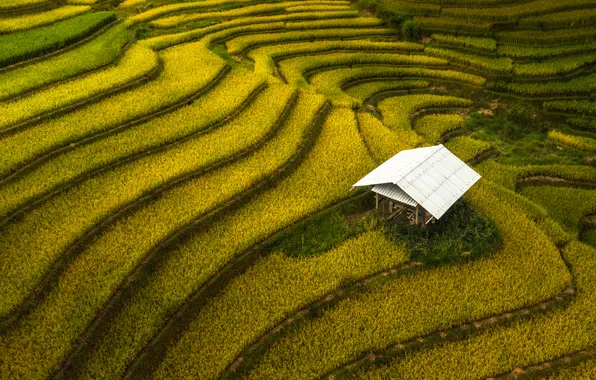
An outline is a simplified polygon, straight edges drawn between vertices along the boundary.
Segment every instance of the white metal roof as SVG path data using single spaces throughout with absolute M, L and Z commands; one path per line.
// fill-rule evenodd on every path
M 375 185 L 372 190 L 382 195 L 381 191 L 392 195 L 385 195 L 391 198 L 400 201 L 392 196 L 405 199 L 403 195 L 407 196 L 416 203 L 401 202 L 414 206 L 418 203 L 438 220 L 474 183 L 480 179 L 480 175 L 468 166 L 442 145 L 429 147 L 420 148 L 402 151 L 382 164 L 356 183 L 353 187 Z M 399 193 L 394 187 L 383 186 L 378 188 L 377 185 L 392 184 L 396 186 L 406 194 Z
M 373 192 L 377 193 L 386 197 L 408 205 L 415 207 L 418 203 L 408 195 L 396 185 L 391 183 L 376 185 L 372 188 Z

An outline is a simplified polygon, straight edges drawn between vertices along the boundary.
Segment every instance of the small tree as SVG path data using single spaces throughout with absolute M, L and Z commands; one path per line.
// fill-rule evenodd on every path
M 408 19 L 403 23 L 402 28 L 402 37 L 403 39 L 411 41 L 419 39 L 420 35 L 420 30 L 419 26 L 414 20 L 410 19 Z

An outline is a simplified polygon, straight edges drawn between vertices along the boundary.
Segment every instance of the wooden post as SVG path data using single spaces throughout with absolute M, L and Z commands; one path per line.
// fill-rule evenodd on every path
M 379 194 L 377 193 L 375 193 L 376 207 L 377 211 L 379 207 Z
M 415 222 L 417 226 L 419 223 L 418 217 L 419 205 L 416 205 L 415 210 Z
M 393 211 L 393 201 L 390 201 L 389 204 L 389 213 L 391 214 Z

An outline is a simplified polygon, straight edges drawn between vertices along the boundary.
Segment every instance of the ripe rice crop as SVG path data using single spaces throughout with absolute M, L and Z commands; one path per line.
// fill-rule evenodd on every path
M 92 8 L 88 6 L 65 6 L 48 11 L 31 15 L 27 15 L 10 18 L 0 18 L 0 33 L 10 33 L 20 31 L 54 23 L 63 20 L 88 12 Z
M 488 142 L 475 139 L 469 136 L 461 136 L 451 139 L 444 145 L 465 163 L 475 158 L 479 155 L 491 149 L 491 144 Z
M 197 10 L 213 8 L 223 5 L 226 3 L 222 0 L 206 0 L 208 1 L 182 3 L 174 4 L 169 4 L 150 9 L 132 17 L 127 18 L 126 23 L 129 26 L 142 22 L 150 21 L 168 14 L 176 12 L 180 12 L 190 10 Z M 249 0 L 236 0 L 228 4 L 240 5 L 244 3 L 249 3 Z
M 456 17 L 469 20 L 483 20 L 503 22 L 516 22 L 519 18 L 560 11 L 583 8 L 587 5 L 592 7 L 596 4 L 590 0 L 567 0 L 563 2 L 556 0 L 535 0 L 524 3 L 508 5 L 500 7 L 474 8 L 445 8 L 441 11 L 443 15 Z
M 137 44 L 128 50 L 119 64 L 113 67 L 102 70 L 80 79 L 76 79 L 56 85 L 15 101 L 0 104 L 0 131 L 43 114 L 84 100 L 107 91 L 112 90 L 144 77 L 157 69 L 159 64 L 158 56 L 155 52 Z
M 201 20 L 233 18 L 260 15 L 275 12 L 280 12 L 284 11 L 289 13 L 296 12 L 292 10 L 298 5 L 305 7 L 306 11 L 312 12 L 317 11 L 348 11 L 349 7 L 338 8 L 334 5 L 335 8 L 325 9 L 309 9 L 313 6 L 304 6 L 302 1 L 286 1 L 288 2 L 271 3 L 252 5 L 234 9 L 215 12 L 206 12 L 176 15 L 158 19 L 150 22 L 150 26 L 160 28 L 171 28 L 191 22 Z M 349 2 L 327 2 L 327 4 L 344 4 L 349 5 Z M 317 4 L 326 3 L 317 1 L 312 4 Z M 331 5 L 322 5 L 328 7 Z
M 357 18 L 341 19 L 326 19 L 311 21 L 297 21 L 287 22 L 285 26 L 285 30 L 306 30 L 317 29 L 340 28 L 367 28 L 380 27 L 385 24 L 382 20 L 372 17 L 355 17 Z
M 514 74 L 523 77 L 540 77 L 553 76 L 571 73 L 585 67 L 592 67 L 596 61 L 596 53 L 586 55 L 557 58 L 536 63 L 516 64 L 513 69 Z
M 596 182 L 596 168 L 583 165 L 521 165 L 517 166 L 501 164 L 491 160 L 487 160 L 474 167 L 487 179 L 511 190 L 515 189 L 517 181 L 527 177 L 540 176 L 544 176 L 568 179 L 574 181 L 579 181 Z
M 596 245 L 595 202 L 596 102 L 596 0 L 361 0 L 353 4 L 346 0 L 175 0 L 0 0 L 0 290 L 0 378 L 299 378 L 321 378 L 340 368 L 338 377 L 437 379 L 494 378 L 595 346 L 596 250 L 581 243 Z M 499 229 L 502 244 L 484 257 L 436 240 L 432 250 L 449 250 L 455 263 L 382 273 L 413 259 L 401 238 L 417 253 L 428 243 L 422 230 L 416 243 L 403 231 L 389 239 L 367 192 L 350 189 L 356 180 L 400 151 L 442 143 L 483 176 L 467 193 L 463 202 L 489 217 Z M 482 232 L 471 226 L 465 240 L 475 240 Z M 590 376 L 592 362 L 576 372 Z M 465 120 L 473 109 L 486 115 Z M 405 229 L 409 212 L 397 220 Z M 372 281 L 352 282 L 382 272 Z
M 410 130 L 398 129 L 400 130 L 392 130 L 388 128 L 379 120 L 369 113 L 361 112 L 358 115 L 359 128 L 365 143 L 369 148 L 376 163 L 381 163 L 392 157 L 400 151 L 417 147 L 422 144 L 422 140 L 419 135 Z
M 383 2 L 383 9 L 390 12 L 405 13 L 412 15 L 427 16 L 435 16 L 439 15 L 441 11 L 441 7 L 437 5 L 405 1 L 397 1 L 393 0 L 391 1 Z
M 21 68 L 17 68 L 0 74 L 0 101 L 44 85 L 57 82 L 109 64 L 117 58 L 130 36 L 129 32 L 125 30 L 123 26 L 115 26 L 115 27 L 88 43 L 72 51 Z
M 548 137 L 556 142 L 561 144 L 570 146 L 574 148 L 591 152 L 596 150 L 596 139 L 574 135 L 567 134 L 556 130 L 551 130 L 553 131 L 548 132 Z
M 110 129 L 152 113 L 164 107 L 169 106 L 187 98 L 209 84 L 225 66 L 225 62 L 215 55 L 199 49 L 200 44 L 187 44 L 160 52 L 164 67 L 157 79 L 135 89 L 108 97 L 98 102 L 60 117 L 45 121 L 21 132 L 3 138 L 4 151 L 12 153 L 0 155 L 0 174 L 6 175 L 28 161 L 66 143 L 75 141 L 87 135 Z M 101 114 L 103 118 L 97 118 L 96 114 Z M 189 71 L 195 74 L 188 75 Z M 73 129 L 74 124 L 77 128 Z
M 16 10 L 19 8 L 25 8 L 43 4 L 47 2 L 47 0 L 4 0 L 0 5 L 0 10 Z
M 569 45 L 559 46 L 539 47 L 512 45 L 504 45 L 500 44 L 497 48 L 498 54 L 508 56 L 513 58 L 528 59 L 535 59 L 546 58 L 571 54 L 586 53 L 596 50 L 596 42 L 579 45 Z
M 137 154 L 151 148 L 169 143 L 173 140 L 208 128 L 215 122 L 229 115 L 237 108 L 263 83 L 260 79 L 233 72 L 221 81 L 217 87 L 191 105 L 153 119 L 134 127 L 63 154 L 45 163 L 27 175 L 7 184 L 0 189 L 0 216 L 6 216 L 9 212 L 58 186 L 91 171 L 133 154 Z M 218 101 L 224 104 L 214 109 Z
M 552 101 L 544 102 L 543 106 L 545 110 L 553 112 L 562 112 L 575 114 L 579 114 L 589 116 L 596 116 L 596 102 L 585 100 L 574 100 L 566 101 Z
M 418 16 L 413 18 L 418 24 L 422 30 L 428 31 L 473 34 L 489 34 L 494 24 L 488 22 L 477 22 L 465 21 L 457 18 L 439 17 L 420 17 Z
M 576 239 L 580 228 L 580 221 L 582 217 L 596 212 L 596 190 L 590 189 L 581 189 L 572 187 L 550 186 L 526 186 L 519 193 L 545 208 L 551 216 L 569 231 L 574 233 Z
M 561 12 L 539 16 L 521 19 L 518 24 L 521 28 L 528 29 L 555 29 L 580 27 L 594 24 L 596 21 L 596 9 L 581 9 L 565 12 Z
M 450 131 L 463 127 L 466 120 L 461 116 L 457 114 L 437 114 L 435 115 L 428 115 L 421 118 L 416 121 L 414 129 L 418 134 L 422 136 L 430 143 L 435 143 L 441 136 Z
M 92 178 L 50 200 L 18 222 L 10 225 L 3 234 L 7 239 L 0 242 L 0 249 L 4 253 L 0 260 L 6 270 L 0 281 L 6 295 L 0 302 L 0 315 L 6 314 L 28 293 L 48 267 L 70 243 L 104 217 L 147 193 L 160 185 L 187 173 L 209 165 L 249 148 L 267 135 L 283 110 L 291 94 L 291 89 L 275 87 L 265 90 L 250 107 L 224 127 L 197 139 L 189 140 L 168 150 L 144 157 L 131 163 Z M 66 216 L 70 219 L 68 228 L 62 228 L 59 223 L 52 223 Z M 21 260 L 17 259 L 23 252 L 37 252 Z M 18 236 L 28 236 L 28 239 L 19 239 Z M 35 250 L 36 245 L 43 248 Z M 97 200 L 97 194 L 103 195 Z
M 426 0 L 425 2 L 433 4 L 438 4 L 445 7 L 447 6 L 451 6 L 468 7 L 472 8 L 482 6 L 501 6 L 507 4 L 515 3 L 518 0 Z
M 97 354 L 87 366 L 89 374 L 101 374 L 107 376 L 115 376 L 114 371 L 119 374 L 168 316 L 169 312 L 185 301 L 187 296 L 197 289 L 226 263 L 244 250 L 274 233 L 346 197 L 352 184 L 373 166 L 358 135 L 353 114 L 337 109 L 328 118 L 314 148 L 293 174 L 240 209 L 224 217 L 204 230 L 196 233 L 189 241 L 170 254 L 170 259 L 125 307 L 123 312 L 102 342 Z M 291 125 L 300 126 L 299 131 L 303 131 L 312 122 L 311 118 L 297 112 L 292 114 L 289 121 Z M 250 168 L 244 168 L 230 178 L 243 178 L 246 169 L 251 173 L 270 161 L 259 155 L 259 161 L 254 162 Z M 232 232 L 233 239 L 213 239 L 224 231 Z M 310 97 L 311 101 L 321 104 L 321 99 Z M 347 172 L 339 173 L 338 168 L 346 168 Z M 306 115 L 314 116 L 315 108 Z M 118 357 L 113 355 L 115 348 L 119 353 Z M 122 331 L 130 332 L 122 335 Z
M 327 39 L 332 39 L 353 38 L 365 36 L 387 36 L 393 33 L 392 29 L 373 28 L 375 29 L 363 28 L 340 28 L 321 30 L 309 30 L 308 25 L 303 25 L 307 23 L 296 23 L 292 25 L 296 31 L 284 31 L 274 34 L 257 34 L 238 37 L 227 42 L 226 45 L 227 49 L 230 54 L 239 54 L 251 48 L 259 46 L 277 44 L 288 42 L 311 40 L 316 38 Z M 349 20 L 345 22 L 348 24 Z
M 573 238 L 571 234 L 564 230 L 561 225 L 552 219 L 544 208 L 512 190 L 503 187 L 492 182 L 488 182 L 489 187 L 498 195 L 504 198 L 509 202 L 519 208 L 543 230 L 548 236 L 552 243 L 558 246 L 566 245 Z
M 571 127 L 581 129 L 596 131 L 596 120 L 594 119 L 580 118 L 571 118 L 567 120 L 567 122 Z
M 303 260 L 291 258 L 277 252 L 261 261 L 227 287 L 222 295 L 213 300 L 197 317 L 174 347 L 169 349 L 165 359 L 156 373 L 156 377 L 171 378 L 180 377 L 188 373 L 199 374 L 206 379 L 219 376 L 245 346 L 273 327 L 287 315 L 339 287 L 347 280 L 354 281 L 358 279 L 404 263 L 409 258 L 405 248 L 387 240 L 381 231 L 370 231 L 352 239 L 321 255 Z M 220 328 L 212 329 L 215 322 Z
M 380 51 L 393 52 L 409 52 L 422 51 L 425 47 L 419 44 L 408 42 L 390 42 L 359 40 L 353 40 L 349 41 L 325 41 L 288 43 L 281 45 L 271 45 L 254 49 L 247 53 L 247 56 L 254 61 L 254 69 L 255 73 L 267 75 L 272 75 L 274 71 L 275 61 L 288 56 L 309 55 L 309 54 L 342 51 L 367 51 L 372 53 Z
M 255 34 L 261 31 L 268 33 L 278 30 L 281 31 L 285 28 L 285 22 L 295 20 L 324 20 L 332 18 L 352 18 L 360 16 L 357 11 L 343 11 L 339 12 L 305 12 L 268 16 L 263 16 L 245 17 L 207 27 L 179 33 L 162 35 L 141 41 L 144 44 L 154 49 L 158 50 L 178 44 L 201 38 L 204 45 L 208 47 L 213 41 L 220 40 L 228 40 L 237 36 L 245 34 Z M 311 30 L 308 39 L 315 39 Z
M 414 113 L 423 109 L 432 108 L 461 108 L 470 106 L 472 104 L 471 100 L 449 96 L 444 96 L 425 94 L 416 94 L 389 98 L 379 102 L 378 108 L 383 117 L 383 121 L 385 125 L 394 130 L 398 130 L 403 129 L 407 130 L 411 129 L 410 120 Z
M 526 30 L 519 30 L 499 32 L 497 35 L 497 41 L 506 43 L 535 46 L 546 45 L 575 44 L 589 43 L 593 42 L 596 35 L 596 27 L 592 27 L 576 28 L 546 31 Z
M 350 68 L 335 69 L 318 73 L 311 77 L 310 81 L 317 84 L 318 89 L 330 94 L 337 93 L 338 89 L 350 88 L 352 83 L 358 83 L 358 81 L 379 78 L 393 80 L 400 78 L 417 78 L 446 80 L 481 85 L 484 83 L 484 78 L 473 75 L 451 70 L 439 70 L 412 68 L 369 67 Z
M 334 69 L 315 74 L 310 80 L 312 86 L 316 86 L 319 91 L 334 97 L 333 102 L 345 106 L 350 106 L 362 104 L 357 99 L 349 98 L 343 93 L 344 89 L 352 87 L 352 83 L 359 83 L 364 80 L 374 80 L 377 78 L 384 80 L 394 80 L 397 78 L 432 78 L 476 83 L 480 83 L 485 80 L 481 77 L 450 70 L 439 70 L 412 68 L 370 67 L 355 67 L 357 68 Z
M 451 376 L 466 380 L 489 377 L 561 357 L 593 346 L 596 341 L 593 321 L 596 316 L 595 296 L 596 292 L 596 249 L 576 241 L 573 241 L 561 251 L 573 270 L 577 291 L 575 300 L 565 308 L 559 308 L 545 315 L 535 317 L 523 322 L 515 323 L 509 327 L 498 327 L 462 341 L 442 345 L 424 351 L 410 354 L 406 358 L 395 361 L 389 366 L 377 369 L 360 377 L 371 379 L 384 379 L 388 377 L 405 379 L 433 378 Z M 551 269 L 545 268 L 545 274 Z
M 315 5 L 317 4 L 309 5 L 301 5 L 293 6 L 286 8 L 286 12 L 300 12 L 323 11 L 337 11 L 346 10 L 350 9 L 350 3 L 348 2 L 344 3 L 335 1 L 327 3 L 327 5 L 323 4 Z
M 437 42 L 441 44 L 456 46 L 460 47 L 476 49 L 485 51 L 492 52 L 496 51 L 497 47 L 496 40 L 489 38 L 485 38 L 462 36 L 457 36 L 442 34 L 433 34 L 432 36 L 433 42 Z
M 526 83 L 500 82 L 490 84 L 489 88 L 498 91 L 506 92 L 525 97 L 544 97 L 573 96 L 586 95 L 596 91 L 596 74 L 590 74 L 588 75 L 574 78 L 564 82 L 559 81 Z
M 553 375 L 548 377 L 548 379 L 553 380 L 583 380 L 587 379 L 596 378 L 596 360 L 592 359 L 580 363 L 576 365 L 569 368 L 564 368 L 560 370 Z
M 397 277 L 389 282 L 375 287 L 360 297 L 341 301 L 338 306 L 324 313 L 322 317 L 307 321 L 272 345 L 249 375 L 250 379 L 267 378 L 321 377 L 338 366 L 343 365 L 371 351 L 400 343 L 416 337 L 540 301 L 559 293 L 569 282 L 570 276 L 556 248 L 540 230 L 520 212 L 511 212 L 512 207 L 479 184 L 468 191 L 476 207 L 495 221 L 503 235 L 503 248 L 492 257 L 452 267 L 448 266 L 422 271 L 410 276 Z M 532 253 L 540 249 L 540 258 Z
M 206 212 L 214 205 L 226 200 L 237 192 L 248 189 L 256 178 L 271 174 L 280 164 L 277 159 L 286 159 L 295 150 L 302 134 L 300 129 L 294 141 L 281 140 L 289 147 L 275 143 L 279 156 L 270 154 L 270 163 L 257 153 L 259 160 L 248 167 L 244 165 L 227 167 L 172 189 L 151 204 L 104 230 L 102 236 L 84 250 L 61 277 L 59 289 L 54 288 L 48 297 L 19 327 L 2 337 L 0 348 L 13 359 L 9 365 L 13 373 L 29 378 L 35 373 L 51 373 L 54 365 L 70 350 L 76 337 L 80 335 L 125 276 L 151 247 L 194 216 Z M 247 109 L 229 124 L 213 134 L 207 135 L 195 144 L 198 150 L 180 149 L 169 152 L 185 161 L 178 164 L 195 167 L 224 157 L 232 151 L 245 148 L 260 137 L 256 130 L 270 128 L 291 94 L 291 88 L 269 88 Z M 127 190 L 120 197 L 131 197 L 133 189 L 130 184 L 140 184 L 162 169 L 161 180 L 165 181 L 172 172 L 167 168 L 169 162 L 174 161 L 167 153 L 162 154 L 164 160 L 160 163 L 150 157 L 135 163 L 137 169 L 150 167 L 152 171 L 140 176 L 128 177 L 128 184 L 123 183 L 125 177 L 115 171 L 102 176 L 101 181 L 107 185 L 111 176 L 115 187 L 124 186 Z M 89 184 L 83 184 L 76 192 L 87 198 L 94 198 L 94 193 L 87 192 L 96 180 L 92 180 Z M 58 331 L 45 322 L 51 317 L 55 321 L 59 320 L 62 328 Z M 71 214 L 69 228 L 75 228 L 75 223 L 83 220 Z M 80 292 L 87 294 L 85 305 L 80 305 Z M 102 186 L 102 194 L 110 193 L 110 186 Z M 95 213 L 101 206 L 89 206 L 84 202 L 82 208 L 92 207 Z M 102 202 L 115 202 L 113 197 L 107 196 Z M 148 225 L 153 225 L 151 229 L 132 227 Z M 247 139 L 241 138 L 243 130 L 247 133 Z M 64 202 L 58 202 L 57 207 L 65 207 Z M 48 347 L 52 347 L 52 351 L 43 353 Z M 109 371 L 114 368 L 106 368 L 99 372 Z M 39 236 L 46 231 L 37 231 Z M 2 374 L 7 368 L 0 368 Z M 57 235 L 52 242 L 57 243 Z M 179 155 L 186 154 L 186 158 Z
M 97 3 L 101 0 L 67 0 L 66 2 L 67 4 L 82 5 L 92 5 Z
M 228 6 L 233 5 L 240 6 L 246 4 L 251 4 L 253 0 L 235 0 L 231 2 L 228 0 L 207 0 L 205 1 L 171 4 L 160 6 L 146 11 L 134 16 L 127 18 L 126 24 L 130 26 L 140 22 L 149 21 L 171 13 L 189 10 L 197 10 L 213 8 L 224 5 Z M 307 0 L 310 1 L 314 0 Z
M 125 9 L 134 7 L 142 5 L 146 3 L 146 0 L 124 0 L 123 2 L 119 4 L 118 8 L 121 9 Z
M 349 87 L 348 89 L 344 90 L 346 94 L 362 102 L 374 95 L 383 92 L 416 89 L 422 89 L 429 86 L 429 82 L 420 80 L 389 80 L 385 81 L 372 81 Z M 323 78 L 323 76 L 315 76 L 311 83 L 313 86 L 317 87 L 316 78 Z
M 283 60 L 278 65 L 281 72 L 288 83 L 296 85 L 306 85 L 307 83 L 303 76 L 304 74 L 314 70 L 318 71 L 327 68 L 333 68 L 339 66 L 347 66 L 351 67 L 361 65 L 372 64 L 387 65 L 405 65 L 444 66 L 448 64 L 446 60 L 420 55 L 386 54 L 380 53 L 331 53 L 326 55 L 304 56 Z
M 0 51 L 0 67 L 6 66 L 26 60 L 31 59 L 56 50 L 82 39 L 98 30 L 102 27 L 116 19 L 114 12 L 95 12 L 85 14 L 47 26 L 42 27 L 32 30 L 19 32 L 0 36 L 0 45 L 2 48 Z
M 430 47 L 425 49 L 425 53 L 434 56 L 446 59 L 480 70 L 489 74 L 506 74 L 511 72 L 513 68 L 512 60 L 509 58 L 492 58 L 480 56 L 472 54 L 468 54 L 446 49 L 431 48 Z

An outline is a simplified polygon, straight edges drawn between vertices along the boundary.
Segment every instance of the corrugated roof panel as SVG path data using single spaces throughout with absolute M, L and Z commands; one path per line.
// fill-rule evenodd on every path
M 381 190 L 386 192 L 388 197 L 394 199 L 406 196 L 412 200 L 408 204 L 415 206 L 416 202 L 438 219 L 481 177 L 477 173 L 443 146 L 439 145 L 435 147 L 414 149 L 407 151 L 402 151 L 358 182 L 355 186 L 364 186 L 368 184 L 379 185 Z M 384 182 L 374 182 L 374 178 L 380 178 L 383 177 Z M 375 191 L 383 195 L 380 191 Z
M 413 199 L 401 189 L 397 186 L 393 184 L 380 184 L 382 185 L 377 185 L 372 188 L 372 191 L 379 194 L 402 203 L 415 207 L 418 203 Z

